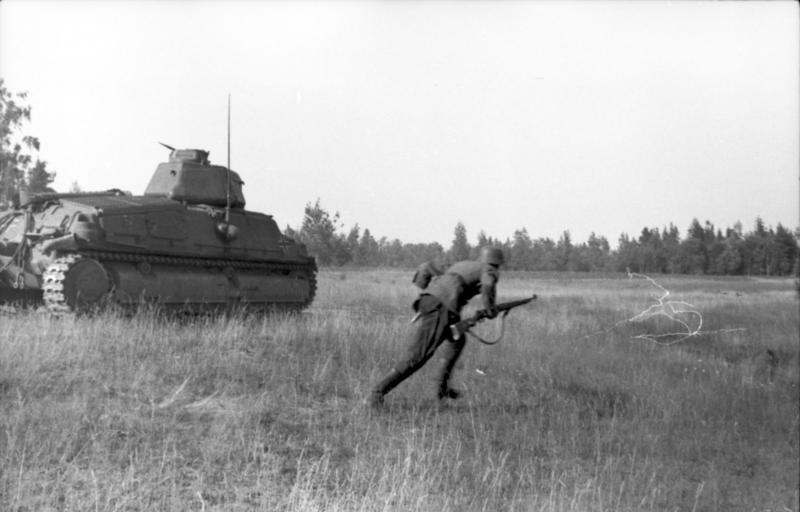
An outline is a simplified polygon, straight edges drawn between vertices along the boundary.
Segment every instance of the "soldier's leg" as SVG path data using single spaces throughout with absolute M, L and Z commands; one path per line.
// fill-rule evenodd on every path
M 404 359 L 394 366 L 372 390 L 369 400 L 371 406 L 378 407 L 382 404 L 384 396 L 425 364 L 433 354 L 443 339 L 442 334 L 446 330 L 447 315 L 442 313 L 443 308 L 438 300 L 429 296 L 423 296 L 418 308 L 422 316 L 418 319 L 419 324 L 408 350 Z
M 368 399 L 368 404 L 374 408 L 378 408 L 382 406 L 384 396 L 414 372 L 410 371 L 405 371 L 392 368 L 384 377 L 381 381 L 378 382 L 372 390 Z
M 444 342 L 440 352 L 441 367 L 438 377 L 438 399 L 448 398 L 453 399 L 458 398 L 460 393 L 449 386 L 449 381 L 454 368 L 466 344 L 466 336 L 462 336 L 458 341 L 454 341 L 450 337 Z

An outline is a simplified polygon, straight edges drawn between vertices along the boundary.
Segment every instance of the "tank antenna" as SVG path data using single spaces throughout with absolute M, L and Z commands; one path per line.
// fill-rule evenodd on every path
M 227 120 L 227 171 L 226 175 L 227 179 L 226 188 L 226 200 L 225 223 L 229 225 L 229 219 L 231 199 L 231 180 L 230 157 L 230 116 L 231 96 L 229 92 L 228 97 Z

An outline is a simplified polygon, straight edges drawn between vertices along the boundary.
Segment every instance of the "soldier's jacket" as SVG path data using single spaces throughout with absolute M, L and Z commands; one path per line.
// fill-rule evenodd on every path
M 432 262 L 426 262 L 418 267 L 412 279 L 413 284 L 423 290 L 426 288 L 434 277 L 439 276 L 443 274 L 443 269 Z
M 491 265 L 475 261 L 462 261 L 453 264 L 444 274 L 431 282 L 423 293 L 437 297 L 447 309 L 458 314 L 463 306 L 472 298 L 480 293 L 482 297 L 483 307 L 488 309 L 495 306 L 496 284 L 499 278 L 499 271 Z

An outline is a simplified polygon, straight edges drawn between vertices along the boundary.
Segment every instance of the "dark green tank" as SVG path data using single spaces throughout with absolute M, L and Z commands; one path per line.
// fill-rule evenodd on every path
M 53 312 L 81 311 L 111 302 L 125 307 L 154 302 L 169 310 L 196 312 L 244 307 L 250 309 L 302 309 L 312 302 L 316 289 L 316 264 L 303 245 L 283 235 L 271 216 L 246 210 L 240 175 L 222 166 L 210 164 L 206 150 L 172 150 L 169 161 L 159 164 L 143 196 L 135 196 L 116 190 L 95 193 L 41 194 L 20 201 L 18 209 L 0 211 L 0 301 L 43 302 Z

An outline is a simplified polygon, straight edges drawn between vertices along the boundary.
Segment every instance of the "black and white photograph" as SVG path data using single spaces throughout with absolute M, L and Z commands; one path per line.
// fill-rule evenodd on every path
M 528 0 L 0 0 L 0 510 L 12 512 L 112 511 L 527 512 L 800 512 L 800 3 L 788 0 Z

